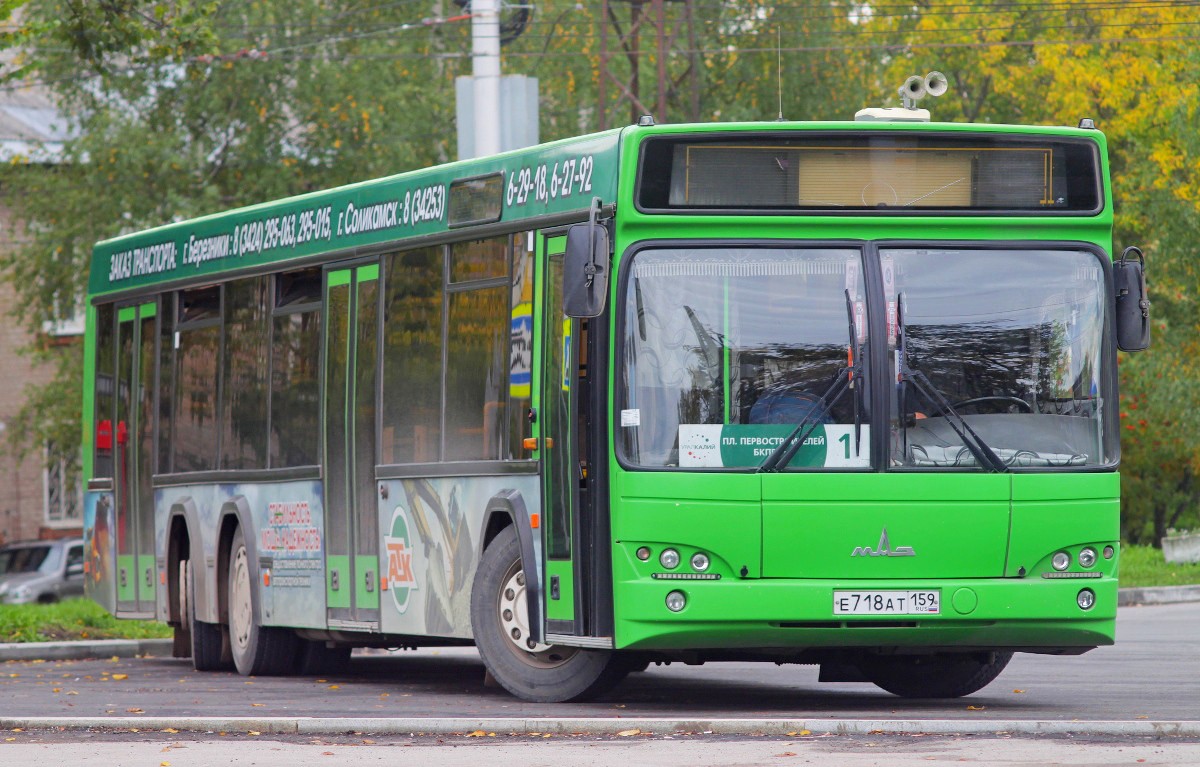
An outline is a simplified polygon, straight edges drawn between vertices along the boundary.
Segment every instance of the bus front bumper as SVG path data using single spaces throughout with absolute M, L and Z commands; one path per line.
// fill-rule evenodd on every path
M 1017 579 L 974 579 L 927 581 L 847 581 L 775 579 L 724 579 L 717 581 L 628 581 L 615 583 L 615 648 L 637 650 L 839 648 L 1008 648 L 1042 652 L 1076 653 L 1114 642 L 1117 601 L 1117 578 L 1051 580 L 1032 577 Z M 835 592 L 900 594 L 935 591 L 939 594 L 938 614 L 835 615 Z M 681 592 L 686 604 L 675 612 L 666 605 L 671 592 Z M 1080 607 L 1079 594 L 1086 589 L 1094 593 L 1094 603 L 1087 609 Z

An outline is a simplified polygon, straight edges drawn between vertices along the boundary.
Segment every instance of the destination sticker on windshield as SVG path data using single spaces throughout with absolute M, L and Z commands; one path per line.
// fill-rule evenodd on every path
M 795 425 L 777 424 L 680 424 L 679 429 L 679 466 L 713 468 L 761 466 L 784 443 L 795 429 Z M 869 468 L 869 425 L 863 424 L 858 429 L 852 424 L 814 424 L 789 463 L 788 467 L 833 468 Z M 800 437 L 807 428 L 807 424 L 795 438 Z

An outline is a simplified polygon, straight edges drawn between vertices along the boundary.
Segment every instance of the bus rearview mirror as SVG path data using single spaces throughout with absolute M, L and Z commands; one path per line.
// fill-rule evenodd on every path
M 1128 247 L 1124 252 L 1120 261 L 1113 263 L 1113 273 L 1116 335 L 1117 345 L 1120 350 L 1128 352 L 1141 351 L 1149 347 L 1150 339 L 1150 302 L 1147 296 L 1144 267 L 1144 256 L 1137 247 Z
M 564 315 L 576 318 L 589 318 L 598 316 L 604 311 L 609 280 L 609 239 L 606 227 L 597 223 L 575 224 L 568 229 L 563 274 Z

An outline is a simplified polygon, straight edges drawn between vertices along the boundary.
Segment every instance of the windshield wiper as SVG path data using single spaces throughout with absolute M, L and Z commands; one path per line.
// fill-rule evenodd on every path
M 901 408 L 900 419 L 903 425 L 906 416 L 903 409 L 905 401 L 904 390 L 910 382 L 931 403 L 938 407 L 941 415 L 945 416 L 946 423 L 953 429 L 979 464 L 986 469 L 1000 473 L 1008 472 L 1008 467 L 953 407 L 945 397 L 922 372 L 912 367 L 908 360 L 906 337 L 904 293 L 897 293 L 897 345 L 896 350 L 901 388 L 899 403 Z
M 855 430 L 855 447 L 857 455 L 860 448 L 861 436 L 861 387 L 854 376 L 862 377 L 861 353 L 857 339 L 853 313 L 853 304 L 848 289 L 845 293 L 849 329 L 850 357 L 846 366 L 840 368 L 834 381 L 818 399 L 816 407 L 809 410 L 759 467 L 758 472 L 772 472 L 788 465 L 805 441 L 828 414 L 833 405 L 837 403 L 847 390 L 853 390 L 853 407 Z

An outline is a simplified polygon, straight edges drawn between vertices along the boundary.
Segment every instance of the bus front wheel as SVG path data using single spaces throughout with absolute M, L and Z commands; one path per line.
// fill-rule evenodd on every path
M 543 644 L 532 641 L 528 634 L 529 619 L 525 589 L 525 580 L 515 528 L 510 526 L 502 531 L 486 548 L 474 578 L 471 599 L 471 622 L 476 644 L 486 667 L 496 682 L 516 697 L 533 702 L 562 702 L 586 700 L 610 689 L 624 676 L 611 651 Z
M 1012 652 L 984 652 L 980 653 L 944 653 L 928 655 L 868 656 L 860 660 L 859 667 L 873 684 L 896 695 L 907 698 L 957 698 L 977 692 L 995 679 L 1004 669 L 1012 658 Z
M 235 533 L 231 544 L 228 579 L 229 617 L 229 635 L 234 664 L 241 675 L 283 675 L 291 672 L 298 644 L 298 636 L 290 630 L 260 625 L 256 584 L 251 577 L 250 560 L 243 533 L 240 526 Z

